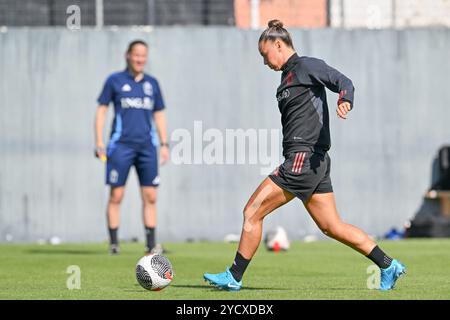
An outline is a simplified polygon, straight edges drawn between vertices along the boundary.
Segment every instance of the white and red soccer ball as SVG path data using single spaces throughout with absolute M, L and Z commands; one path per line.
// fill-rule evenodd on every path
M 139 284 L 144 288 L 151 291 L 158 291 L 163 289 L 168 286 L 171 282 L 174 275 L 172 266 L 169 260 L 165 256 L 157 254 L 152 254 L 147 256 L 142 257 L 138 262 L 136 266 L 136 278 Z

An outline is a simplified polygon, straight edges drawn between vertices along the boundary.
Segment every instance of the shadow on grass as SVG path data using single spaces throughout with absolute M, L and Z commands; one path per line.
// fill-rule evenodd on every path
M 216 288 L 210 285 L 185 285 L 173 284 L 169 286 L 172 287 L 184 289 L 209 289 L 210 291 L 225 292 L 227 292 L 226 291 Z M 288 290 L 290 289 L 282 288 L 274 288 L 254 287 L 245 287 L 241 290 L 243 291 L 250 290 L 262 290 L 279 291 Z M 125 289 L 124 291 L 129 292 L 142 292 L 142 289 Z M 134 284 L 134 287 L 138 287 L 140 288 L 140 284 Z
M 214 289 L 213 287 L 205 285 L 170 285 L 170 287 L 182 288 L 197 289 Z M 133 289 L 127 288 L 122 291 L 129 292 L 144 292 L 144 293 L 148 290 L 143 289 L 139 284 L 134 284 L 135 289 Z
M 32 254 L 63 254 L 84 255 L 103 255 L 108 256 L 107 251 L 103 250 L 82 250 L 78 249 L 58 248 L 50 249 L 44 248 L 40 249 L 36 248 L 37 249 L 29 249 L 24 251 L 25 253 Z
M 225 290 L 221 290 L 210 285 L 180 285 L 174 284 L 173 287 L 181 288 L 194 289 L 210 289 L 216 291 L 223 291 Z M 244 291 L 249 290 L 264 290 L 277 291 L 288 290 L 290 289 L 282 288 L 275 288 L 255 287 L 249 287 L 245 286 L 240 290 Z

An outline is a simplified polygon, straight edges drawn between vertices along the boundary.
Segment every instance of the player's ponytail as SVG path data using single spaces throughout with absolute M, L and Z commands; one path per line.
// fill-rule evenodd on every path
M 279 39 L 287 45 L 288 47 L 293 48 L 293 44 L 292 39 L 288 31 L 283 27 L 283 23 L 279 20 L 274 19 L 276 20 L 270 20 L 268 23 L 268 27 L 264 30 L 259 39 L 259 43 L 264 42 L 268 40 L 273 41 Z

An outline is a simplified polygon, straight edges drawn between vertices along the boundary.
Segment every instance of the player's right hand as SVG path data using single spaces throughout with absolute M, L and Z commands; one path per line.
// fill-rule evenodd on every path
M 97 146 L 95 149 L 95 156 L 104 162 L 105 162 L 107 158 L 106 156 L 106 152 L 104 146 Z
M 345 101 L 343 101 L 343 102 L 339 104 L 336 110 L 338 117 L 342 119 L 347 119 L 347 115 L 350 110 L 351 110 L 351 106 L 349 102 Z

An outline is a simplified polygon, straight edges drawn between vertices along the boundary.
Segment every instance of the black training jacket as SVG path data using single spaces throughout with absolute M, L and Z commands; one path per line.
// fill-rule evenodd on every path
M 281 114 L 281 119 L 283 130 L 283 155 L 293 152 L 304 151 L 310 151 L 324 153 L 329 150 L 331 145 L 329 125 L 329 115 L 325 87 L 339 94 L 338 104 L 343 101 L 348 101 L 353 109 L 353 101 L 354 89 L 352 81 L 335 69 L 327 65 L 323 60 L 293 54 L 282 68 L 281 83 L 277 90 L 276 96 Z

